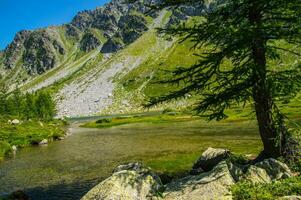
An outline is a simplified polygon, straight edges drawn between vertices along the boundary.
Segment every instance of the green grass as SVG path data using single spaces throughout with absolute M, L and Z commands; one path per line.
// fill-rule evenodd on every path
M 294 177 L 279 181 L 267 184 L 255 184 L 248 182 L 243 182 L 233 186 L 232 188 L 233 198 L 235 200 L 272 200 L 277 199 L 284 196 L 298 195 L 299 197 L 301 194 L 301 176 L 296 176 L 298 177 Z
M 82 125 L 81 126 L 81 127 L 88 128 L 107 128 L 115 126 L 118 126 L 126 124 L 141 123 L 159 123 L 178 122 L 191 121 L 201 119 L 198 117 L 192 117 L 188 115 L 175 115 L 161 114 L 163 115 L 151 116 L 134 116 L 124 117 L 106 118 L 99 120 L 91 122 L 86 123 Z
M 46 123 L 34 120 L 23 121 L 18 125 L 13 125 L 9 123 L 7 119 L 0 119 L 0 160 L 4 158 L 11 150 L 11 146 L 24 147 L 31 145 L 37 144 L 44 139 L 52 140 L 57 138 L 63 136 L 65 132 L 64 127 L 64 123 L 61 121 L 54 121 Z
M 5 141 L 0 141 L 0 162 L 3 158 L 4 160 L 4 157 L 8 155 L 9 152 L 11 152 L 11 147 L 9 143 Z

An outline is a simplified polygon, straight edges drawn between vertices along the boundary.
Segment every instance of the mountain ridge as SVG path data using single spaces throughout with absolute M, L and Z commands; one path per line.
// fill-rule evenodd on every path
M 77 14 L 70 23 L 59 26 L 53 26 L 32 31 L 21 31 L 17 33 L 14 40 L 3 52 L 0 61 L 0 73 L 2 78 L 13 90 L 17 84 L 22 90 L 31 92 L 42 89 L 50 89 L 57 100 L 58 116 L 77 116 L 97 114 L 114 104 L 117 88 L 120 88 L 118 81 L 125 75 L 137 67 L 161 54 L 174 44 L 177 39 L 167 40 L 156 34 L 156 28 L 174 25 L 186 20 L 191 17 L 200 15 L 205 7 L 185 6 L 175 9 L 158 10 L 145 14 L 146 9 L 145 4 L 153 2 L 140 0 L 133 4 L 128 4 L 123 0 L 114 0 L 101 7 L 87 11 L 83 11 Z M 129 104 L 125 99 L 118 107 Z M 118 60 L 118 56 L 124 59 L 122 61 Z M 138 48 L 140 52 L 134 55 Z M 139 103 L 142 99 L 143 93 L 139 99 Z M 121 109 L 116 112 L 126 112 Z M 142 86 L 147 84 L 148 79 Z

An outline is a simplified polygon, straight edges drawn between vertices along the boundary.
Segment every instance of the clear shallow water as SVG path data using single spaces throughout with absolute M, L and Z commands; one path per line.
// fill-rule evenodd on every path
M 260 141 L 256 132 L 256 127 L 248 122 L 231 124 L 209 124 L 199 121 L 188 122 L 161 124 L 134 124 L 104 129 L 92 129 L 80 128 L 73 124 L 70 128 L 72 135 L 62 141 L 51 143 L 49 145 L 41 147 L 30 147 L 22 149 L 12 158 L 0 163 L 0 195 L 4 195 L 19 189 L 24 190 L 33 200 L 62 199 L 79 199 L 95 185 L 108 176 L 114 167 L 120 163 L 139 160 L 143 161 L 160 159 L 161 156 L 166 156 L 189 153 L 201 152 L 206 148 L 210 146 L 219 147 L 226 147 L 232 150 L 247 153 L 256 146 L 260 149 Z

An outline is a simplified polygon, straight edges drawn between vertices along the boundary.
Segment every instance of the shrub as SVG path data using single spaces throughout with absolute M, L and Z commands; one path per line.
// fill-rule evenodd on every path
M 95 122 L 98 124 L 108 123 L 112 122 L 112 120 L 107 118 L 103 118 L 105 119 L 100 119 Z
M 165 114 L 172 112 L 174 111 L 170 108 L 165 108 L 162 113 Z
M 0 141 L 0 160 L 11 151 L 11 147 L 10 144 L 4 141 Z
M 267 184 L 259 183 L 261 184 L 256 184 L 248 182 L 242 182 L 235 185 L 232 188 L 233 199 L 236 200 L 273 200 L 283 196 L 297 195 L 301 195 L 301 177 L 297 176 L 299 177 L 294 177 L 279 181 L 274 182 Z

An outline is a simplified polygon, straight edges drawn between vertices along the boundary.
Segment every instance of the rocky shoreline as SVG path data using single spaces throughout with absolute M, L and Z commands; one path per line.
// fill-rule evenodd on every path
M 208 148 L 202 155 L 195 164 L 189 175 L 179 179 L 174 180 L 164 185 L 159 176 L 149 168 L 140 163 L 133 163 L 121 165 L 114 169 L 111 176 L 90 190 L 81 200 L 153 200 L 157 199 L 172 200 L 211 200 L 221 199 L 223 200 L 232 199 L 231 187 L 241 181 L 249 181 L 253 183 L 268 183 L 294 176 L 287 165 L 275 159 L 267 159 L 255 164 L 237 162 L 232 159 L 233 154 L 229 151 L 224 149 L 220 149 Z M 300 197 L 294 196 L 292 197 L 283 197 L 283 199 L 299 199 Z

